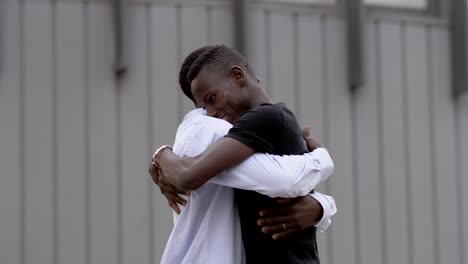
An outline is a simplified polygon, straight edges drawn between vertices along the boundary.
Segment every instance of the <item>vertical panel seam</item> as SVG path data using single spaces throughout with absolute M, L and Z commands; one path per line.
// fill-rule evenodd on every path
M 58 242 L 59 238 L 59 203 L 59 186 L 58 163 L 59 148 L 58 147 L 59 142 L 57 137 L 59 133 L 58 122 L 59 115 L 58 114 L 58 99 L 57 68 L 58 70 L 57 63 L 58 58 L 57 49 L 57 44 L 58 40 L 57 35 L 57 0 L 51 0 L 51 18 L 50 23 L 52 38 L 51 48 L 52 58 L 52 98 L 52 145 L 52 180 L 53 178 L 52 187 L 53 218 L 52 222 L 53 226 L 53 263 L 57 264 L 58 262 L 60 246 Z
M 19 144 L 20 148 L 20 178 L 21 176 L 20 183 L 21 187 L 20 194 L 21 214 L 20 217 L 21 225 L 20 236 L 21 234 L 20 243 L 20 263 L 26 264 L 26 194 L 26 172 L 24 164 L 26 164 L 26 127 L 25 114 L 26 110 L 25 95 L 25 44 L 24 37 L 25 33 L 24 20 L 24 0 L 19 0 L 19 24 L 20 32 L 19 37 L 20 47 L 19 62 L 20 74 L 19 78 L 20 94 L 20 140 Z
M 426 50 L 427 60 L 426 68 L 428 81 L 428 90 L 427 97 L 428 103 L 427 107 L 429 118 L 429 136 L 430 142 L 435 142 L 436 139 L 434 131 L 435 127 L 435 117 L 434 110 L 435 112 L 434 95 L 435 97 L 434 90 L 433 67 L 432 50 L 433 44 L 432 46 L 431 30 L 429 26 L 425 26 L 425 33 L 427 46 Z M 439 213 L 438 206 L 438 199 L 439 195 L 436 186 L 436 162 L 435 151 L 429 151 L 430 159 L 430 166 L 431 170 L 430 173 L 432 195 L 431 196 L 433 206 L 432 215 L 434 223 L 433 227 L 434 235 L 434 247 L 433 256 L 436 263 L 441 263 L 440 254 L 440 233 L 438 213 Z M 431 143 L 429 146 L 433 146 Z
M 463 162 L 462 157 L 462 145 L 460 144 L 462 135 L 460 134 L 461 128 L 461 115 L 462 117 L 461 99 L 462 95 L 452 99 L 454 111 L 454 134 L 455 142 L 459 142 L 455 146 L 455 151 L 456 159 L 455 157 L 456 166 L 455 164 L 456 180 L 456 191 L 458 215 L 458 221 L 457 225 L 460 232 L 458 240 L 460 256 L 460 264 L 467 263 L 468 257 L 466 250 L 465 251 L 467 241 L 465 239 L 465 227 L 464 223 L 466 223 L 464 218 L 466 207 L 467 206 L 463 206 L 463 183 L 462 166 Z M 451 32 L 453 35 L 454 33 L 452 30 Z
M 354 203 L 354 221 L 355 245 L 355 263 L 361 263 L 362 259 L 361 252 L 362 247 L 361 246 L 362 241 L 361 235 L 360 224 L 360 215 L 359 213 L 361 208 L 358 197 L 358 193 L 360 192 L 359 177 L 358 178 L 359 169 L 357 165 L 358 160 L 356 147 L 360 145 L 356 142 L 358 141 L 357 131 L 357 127 L 356 123 L 358 118 L 357 115 L 357 108 L 356 104 L 357 96 L 356 91 L 349 93 L 351 103 L 350 108 L 351 122 L 351 140 L 350 144 L 351 148 L 351 155 L 352 167 L 350 172 L 352 180 L 354 184 L 354 192 L 352 192 L 352 200 Z
M 410 163 L 407 158 L 410 158 L 409 139 L 409 128 L 408 111 L 409 109 L 407 97 L 408 97 L 408 87 L 409 89 L 408 81 L 406 59 L 407 50 L 406 37 L 406 24 L 402 22 L 399 27 L 400 31 L 401 39 L 402 60 L 401 61 L 403 94 L 402 98 L 404 114 L 403 113 L 404 139 L 404 150 L 405 156 L 404 161 L 406 183 L 405 189 L 407 202 L 406 207 L 408 230 L 407 234 L 408 238 L 408 263 L 413 263 L 414 259 L 413 252 L 414 246 L 413 227 L 413 219 L 411 207 L 412 203 L 411 193 L 410 188 L 411 190 L 410 172 L 411 170 Z
M 152 141 L 153 125 L 152 114 L 153 82 L 153 78 L 151 78 L 153 70 L 153 59 L 152 55 L 153 33 L 151 29 L 152 27 L 152 3 L 145 3 L 146 11 L 146 30 L 147 36 L 146 40 L 147 44 L 146 46 L 147 58 L 147 72 L 146 76 L 147 80 L 147 112 L 148 114 L 147 119 L 148 125 L 147 130 L 148 136 L 147 140 L 148 144 L 148 154 L 149 156 L 152 150 Z M 152 183 L 149 179 L 148 189 L 149 209 L 149 234 L 150 232 L 149 241 L 149 263 L 156 263 L 155 258 L 153 253 L 153 249 L 155 249 L 155 244 L 154 233 L 155 229 L 154 216 L 155 211 L 154 208 L 154 194 L 152 191 Z
M 89 71 L 89 49 L 88 44 L 89 26 L 88 22 L 89 16 L 89 1 L 84 1 L 82 5 L 83 31 L 83 48 L 84 60 L 83 64 L 84 84 L 84 101 L 85 133 L 84 137 L 85 143 L 84 147 L 85 149 L 85 220 L 85 263 L 90 264 L 91 262 L 91 251 L 92 247 L 91 234 L 91 189 L 90 181 L 91 183 L 90 152 L 90 128 L 89 93 L 90 88 Z
M 358 194 L 360 193 L 360 187 L 358 174 L 359 172 L 359 168 L 357 164 L 359 160 L 357 150 L 357 146 L 361 146 L 358 142 L 359 139 L 358 134 L 358 129 L 356 124 L 358 119 L 357 112 L 357 93 L 360 92 L 360 93 L 365 92 L 363 89 L 365 87 L 361 87 L 360 91 L 351 91 L 351 89 L 346 90 L 349 97 L 350 103 L 350 116 L 351 120 L 350 129 L 350 136 L 351 140 L 350 144 L 351 150 L 351 170 L 352 188 L 355 192 L 352 192 L 352 200 L 354 204 L 353 217 L 354 222 L 355 248 L 355 263 L 357 264 L 362 262 L 362 240 L 360 224 L 360 213 L 361 206 L 359 202 Z M 347 73 L 348 84 L 348 86 L 350 77 Z M 347 49 L 345 49 L 347 53 L 351 52 Z M 369 84 L 367 83 L 366 87 L 368 88 Z M 347 56 L 348 59 L 349 61 L 349 56 Z
M 383 155 L 384 148 L 383 137 L 383 115 L 382 104 L 383 100 L 382 83 L 382 69 L 381 65 L 382 61 L 381 54 L 381 46 L 380 33 L 382 29 L 381 25 L 379 20 L 376 20 L 374 28 L 375 48 L 374 52 L 375 52 L 376 80 L 377 101 L 378 129 L 378 156 L 379 164 L 378 168 L 379 174 L 380 207 L 381 207 L 382 234 L 381 238 L 382 248 L 382 264 L 388 264 L 388 247 L 386 239 L 388 235 L 387 224 L 387 212 L 385 196 L 385 186 L 386 184 L 384 172 L 384 165 L 385 161 Z
M 462 264 L 467 262 L 467 254 L 465 250 L 467 241 L 465 239 L 465 227 L 464 223 L 465 208 L 463 205 L 463 200 L 462 173 L 462 153 L 461 144 L 455 144 L 456 158 L 456 171 L 457 179 L 456 177 L 457 185 L 457 195 L 459 216 L 458 223 L 458 229 L 462 233 L 459 235 L 460 259 L 460 263 Z M 461 134 L 460 132 L 461 128 L 460 124 L 461 120 L 461 107 L 460 96 L 454 100 L 455 106 L 455 140 L 461 143 Z
M 113 91 L 115 92 L 116 112 L 116 147 L 117 151 L 116 155 L 117 167 L 119 168 L 117 172 L 117 229 L 118 251 L 118 264 L 122 264 L 124 256 L 124 247 L 123 240 L 124 238 L 123 227 L 123 171 L 122 142 L 123 138 L 122 133 L 122 97 L 121 92 L 124 87 L 122 83 L 123 79 L 118 79 L 114 78 L 114 86 L 117 88 Z

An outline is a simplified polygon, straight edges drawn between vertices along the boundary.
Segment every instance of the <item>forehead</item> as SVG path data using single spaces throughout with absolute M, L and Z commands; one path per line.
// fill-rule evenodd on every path
M 207 69 L 203 68 L 197 75 L 195 79 L 191 83 L 191 90 L 194 97 L 202 96 L 210 91 L 218 89 L 222 87 L 224 76 L 220 72 Z

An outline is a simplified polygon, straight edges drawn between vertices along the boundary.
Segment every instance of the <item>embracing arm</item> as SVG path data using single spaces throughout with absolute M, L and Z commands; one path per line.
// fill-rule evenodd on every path
M 194 157 L 186 157 L 182 158 L 177 156 L 171 151 L 167 149 L 161 152 L 155 158 L 155 162 L 160 166 L 163 173 L 167 180 L 176 187 L 183 190 L 192 190 L 198 188 L 210 179 L 221 172 L 234 166 L 242 162 L 254 153 L 253 150 L 237 140 L 231 138 L 223 137 L 207 147 L 202 153 Z
M 290 198 L 307 195 L 310 192 L 320 183 L 325 181 L 332 175 L 334 168 L 334 164 L 327 150 L 323 148 L 317 148 L 311 152 L 301 155 L 280 156 L 265 154 L 255 154 L 236 166 L 228 170 L 224 171 L 217 176 L 211 179 L 210 182 L 229 187 L 253 191 L 272 197 L 277 197 Z

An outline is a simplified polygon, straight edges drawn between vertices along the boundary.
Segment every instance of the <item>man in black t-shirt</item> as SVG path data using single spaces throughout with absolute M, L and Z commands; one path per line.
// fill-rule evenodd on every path
M 293 113 L 282 103 L 274 104 L 261 87 L 254 76 L 253 72 L 243 57 L 235 51 L 224 46 L 216 46 L 209 49 L 199 56 L 192 65 L 188 74 L 188 78 L 191 82 L 193 98 L 197 105 L 205 107 L 209 115 L 233 123 L 233 127 L 225 137 L 212 144 L 201 155 L 191 158 L 181 158 L 166 150 L 155 157 L 167 180 L 176 187 L 187 190 L 195 189 L 222 171 L 238 164 L 256 152 L 276 154 L 281 155 L 302 154 L 308 151 L 302 136 L 302 132 Z M 254 192 L 236 190 L 236 200 L 239 210 L 247 263 L 319 263 L 316 240 L 315 227 L 310 227 L 300 231 L 285 239 L 277 240 L 261 232 L 257 225 L 258 212 L 264 208 L 278 206 L 277 201 Z M 285 229 L 284 235 L 289 234 L 286 229 L 294 230 L 298 227 L 286 226 L 284 222 L 271 227 L 272 230 Z
M 235 195 L 240 217 L 243 238 L 247 260 L 251 263 L 319 263 L 315 227 L 310 227 L 291 237 L 283 240 L 275 241 L 261 232 L 256 225 L 257 213 L 266 206 L 274 206 L 275 200 L 252 191 L 236 190 Z M 257 152 L 284 155 L 302 154 L 308 151 L 302 136 L 302 131 L 293 113 L 282 103 L 275 104 L 265 103 L 244 112 L 233 125 L 226 137 L 236 139 Z

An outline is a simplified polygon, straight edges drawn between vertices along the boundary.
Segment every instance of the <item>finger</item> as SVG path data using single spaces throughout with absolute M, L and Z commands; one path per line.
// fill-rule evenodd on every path
M 279 207 L 266 209 L 261 210 L 258 214 L 262 217 L 271 217 L 288 215 L 290 213 L 291 209 L 289 206 L 283 206 Z M 285 204 L 284 202 L 283 204 Z
M 165 174 L 160 174 L 159 181 L 159 185 L 161 185 L 165 191 L 170 192 L 172 192 L 180 194 L 190 195 L 190 193 L 189 191 L 185 191 L 177 188 L 170 183 L 164 175 Z
M 178 214 L 180 214 L 180 209 L 177 204 L 172 201 L 169 201 L 169 206 Z
M 177 194 L 169 193 L 163 193 L 168 200 L 175 202 L 184 206 L 187 204 L 187 201 L 178 195 Z
M 160 182 L 158 178 L 157 177 L 153 177 L 152 175 L 152 178 L 154 182 L 157 186 L 160 186 Z
M 275 234 L 284 232 L 290 230 L 298 230 L 300 229 L 299 225 L 293 222 L 290 223 L 286 222 L 287 223 L 276 224 L 278 225 L 262 227 L 261 231 L 264 233 L 271 233 Z
M 310 136 L 310 133 L 311 127 L 307 125 L 305 127 L 304 125 L 303 132 L 303 137 L 306 141 Z
M 274 240 L 278 240 L 286 238 L 298 232 L 300 230 L 296 229 L 289 229 L 291 230 L 287 230 L 280 233 L 273 234 L 272 237 Z
M 270 233 L 274 233 L 274 234 L 283 232 L 289 229 L 287 229 L 286 225 L 287 227 L 287 224 L 285 223 L 282 223 L 277 225 L 266 226 L 262 227 L 262 233 L 266 234 Z M 284 229 L 285 227 L 286 227 L 286 229 Z M 284 226 L 282 225 L 284 224 Z
M 290 216 L 283 216 L 279 217 L 276 217 L 264 218 L 257 220 L 257 225 L 264 227 L 265 226 L 270 226 L 279 225 L 283 223 L 286 223 L 293 222 L 294 219 Z
M 151 163 L 148 171 L 156 185 L 159 185 L 160 181 L 159 180 L 159 176 L 157 168 L 152 164 Z
M 184 194 L 189 195 L 189 192 L 184 191 L 177 188 L 172 185 L 168 184 L 166 184 L 160 181 L 160 188 L 165 192 L 175 193 L 180 194 Z

